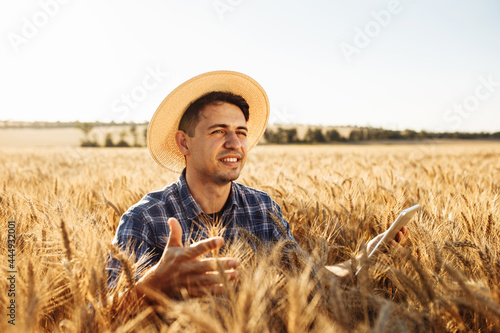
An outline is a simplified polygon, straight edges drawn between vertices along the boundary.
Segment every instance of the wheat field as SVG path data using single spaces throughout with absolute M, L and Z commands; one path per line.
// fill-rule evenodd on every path
M 124 302 L 135 267 L 126 256 L 116 253 L 110 244 L 122 213 L 148 192 L 159 189 L 179 178 L 155 165 L 145 149 L 88 149 L 72 148 L 0 149 L 0 231 L 1 251 L 0 302 L 2 306 L 0 332 L 357 332 L 494 332 L 500 330 L 500 143 L 433 143 L 418 145 L 258 146 L 251 152 L 239 182 L 268 192 L 281 207 L 295 237 L 317 267 L 350 259 L 363 251 L 367 241 L 387 228 L 401 210 L 419 202 L 422 208 L 409 224 L 409 240 L 405 250 L 381 252 L 374 261 L 354 260 L 352 268 L 365 267 L 357 277 L 340 284 L 323 274 L 315 273 L 310 262 L 296 254 L 290 255 L 291 268 L 282 267 L 283 242 L 271 248 L 259 247 L 254 251 L 244 239 L 225 248 L 220 255 L 230 255 L 240 259 L 239 280 L 228 285 L 226 295 L 178 300 L 159 298 L 158 305 L 150 306 L 138 300 L 131 303 Z M 15 326 L 9 323 L 11 278 L 8 247 L 9 221 L 15 221 Z M 114 251 L 127 269 L 115 289 L 107 289 L 105 269 L 108 254 Z

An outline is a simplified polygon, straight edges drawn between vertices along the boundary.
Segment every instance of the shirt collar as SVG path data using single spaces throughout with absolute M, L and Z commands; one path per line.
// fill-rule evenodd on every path
M 186 174 L 186 169 L 184 168 L 178 181 L 179 183 L 179 193 L 182 205 L 183 205 L 186 211 L 186 217 L 191 220 L 203 213 L 202 209 L 200 207 L 191 194 L 187 185 L 185 174 Z M 231 190 L 229 198 L 228 209 L 231 207 L 231 210 L 234 206 L 238 206 L 237 194 L 238 188 L 232 180 L 231 185 Z

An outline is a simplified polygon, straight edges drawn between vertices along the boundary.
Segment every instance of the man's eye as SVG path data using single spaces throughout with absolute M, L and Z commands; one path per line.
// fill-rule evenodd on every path
M 247 133 L 245 132 L 238 132 L 238 134 L 245 136 L 247 136 Z
M 214 134 L 222 133 L 222 130 L 216 130 L 211 133 Z

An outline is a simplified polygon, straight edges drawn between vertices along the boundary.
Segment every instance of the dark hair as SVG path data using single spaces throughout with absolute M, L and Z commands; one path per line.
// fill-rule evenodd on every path
M 244 98 L 231 92 L 213 91 L 202 96 L 190 104 L 184 113 L 179 124 L 178 129 L 183 131 L 193 138 L 196 125 L 198 124 L 200 112 L 208 105 L 218 105 L 224 102 L 232 104 L 240 108 L 247 122 L 249 118 L 249 106 Z

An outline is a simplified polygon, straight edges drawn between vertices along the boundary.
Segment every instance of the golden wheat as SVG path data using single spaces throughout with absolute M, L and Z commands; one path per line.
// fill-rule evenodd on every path
M 207 296 L 195 299 L 172 300 L 158 295 L 158 305 L 150 306 L 139 300 L 124 302 L 138 266 L 110 245 L 121 214 L 149 191 L 160 189 L 179 177 L 162 170 L 152 162 L 145 149 L 87 149 L 57 148 L 35 149 L 1 149 L 0 154 L 0 242 L 7 243 L 8 221 L 16 221 L 16 326 L 9 325 L 7 316 L 2 315 L 0 331 L 41 332 L 150 332 L 301 332 L 305 331 L 372 332 L 408 331 L 413 332 L 497 331 L 500 327 L 500 241 L 498 220 L 500 215 L 500 143 L 471 143 L 395 146 L 258 146 L 250 155 L 239 182 L 268 192 L 280 206 L 294 236 L 317 267 L 298 253 L 284 251 L 290 244 L 284 241 L 268 249 L 252 235 L 242 231 L 241 239 L 223 248 L 219 255 L 238 257 L 240 276 L 223 297 Z M 418 202 L 423 208 L 409 225 L 410 235 L 407 250 L 381 254 L 374 260 L 353 260 L 351 268 L 365 267 L 358 276 L 341 285 L 315 268 L 348 260 L 364 250 L 368 241 L 378 233 L 383 232 L 401 210 Z M 106 261 L 110 253 L 117 257 L 125 268 L 116 288 L 107 288 Z M 0 301 L 4 310 L 9 303 L 7 272 L 8 248 L 3 246 L 0 250 L 2 260 Z M 210 231 L 211 235 L 221 234 L 215 224 Z M 293 263 L 291 269 L 282 262 Z

